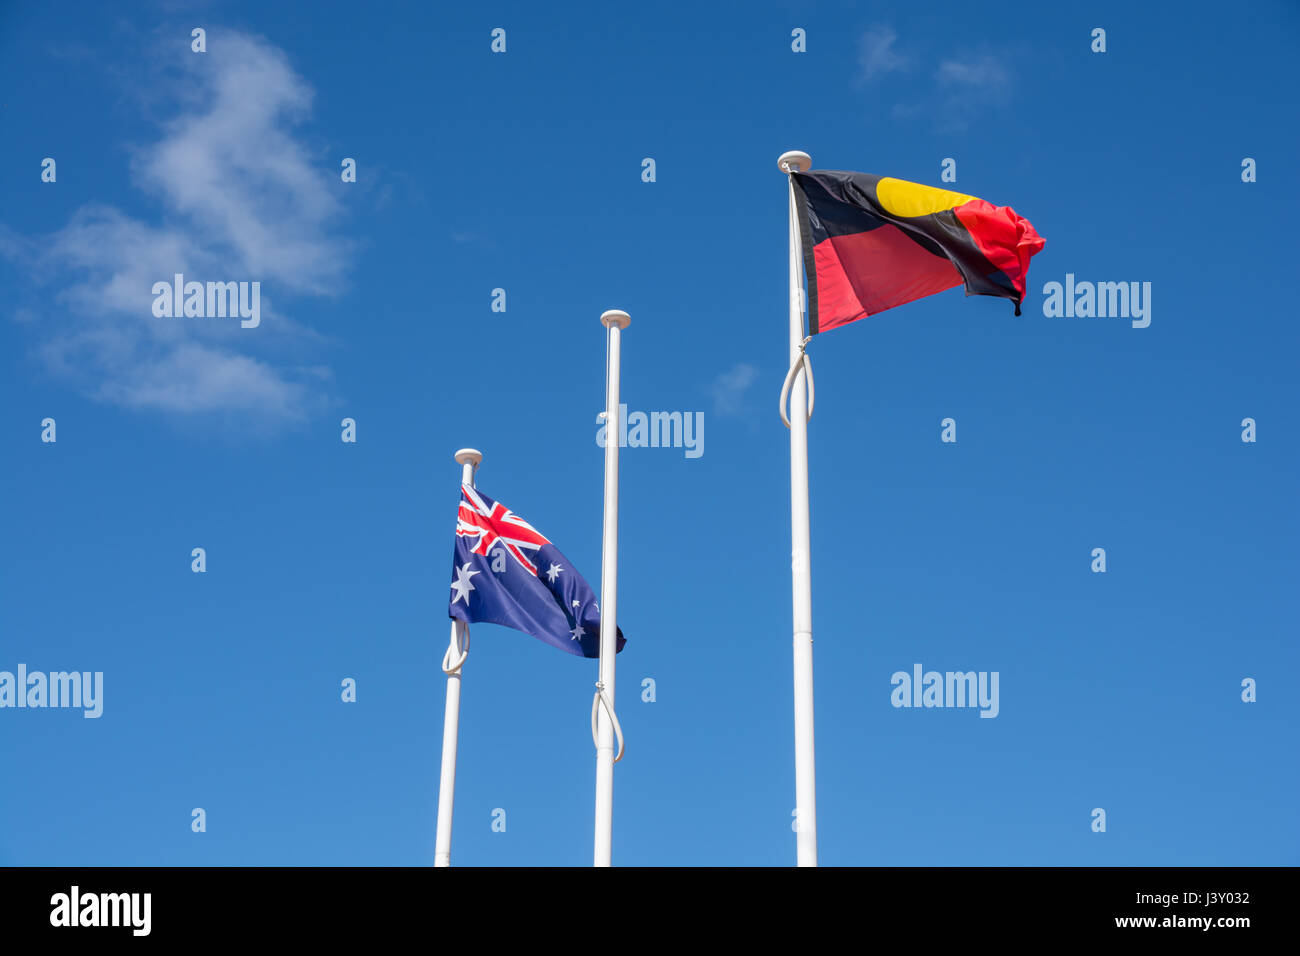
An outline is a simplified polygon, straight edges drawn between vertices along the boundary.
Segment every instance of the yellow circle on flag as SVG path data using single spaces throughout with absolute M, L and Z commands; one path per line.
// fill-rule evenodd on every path
M 920 217 L 953 208 L 976 198 L 972 196 L 891 178 L 883 178 L 878 181 L 876 188 L 877 199 L 883 209 L 894 215 L 902 217 Z

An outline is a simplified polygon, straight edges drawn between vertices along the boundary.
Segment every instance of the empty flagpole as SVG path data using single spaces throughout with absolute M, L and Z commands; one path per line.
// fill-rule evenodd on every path
M 442 867 L 450 866 L 450 855 L 458 738 L 461 669 L 468 653 L 469 641 L 468 625 L 454 618 L 451 622 L 450 641 L 442 666 L 447 676 L 447 686 L 436 833 L 435 866 Z M 455 461 L 462 465 L 462 483 L 473 487 L 476 469 L 483 455 L 475 449 L 461 449 L 455 453 Z
M 797 864 L 801 866 L 817 866 L 814 712 L 811 601 L 809 493 L 807 448 L 808 398 L 804 361 L 803 287 L 800 237 L 793 178 L 789 176 L 789 342 L 791 369 L 799 365 L 790 393 L 790 415 L 793 627 L 794 726 L 795 741 Z M 789 151 L 778 157 L 779 168 L 787 174 L 809 170 L 812 161 L 805 152 Z
M 605 460 L 603 538 L 600 615 L 599 679 L 597 685 L 597 748 L 594 851 L 594 866 L 610 866 L 612 861 L 613 765 L 615 761 L 615 737 L 612 719 L 615 696 L 615 664 L 617 649 L 617 619 L 618 454 L 621 435 L 619 412 L 621 331 L 629 325 L 631 319 L 625 311 L 611 310 L 602 313 L 601 322 L 607 329 L 607 397 L 605 419 Z

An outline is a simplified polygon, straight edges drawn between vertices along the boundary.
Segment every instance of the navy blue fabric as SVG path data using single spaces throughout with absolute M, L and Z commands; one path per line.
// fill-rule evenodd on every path
M 597 594 L 560 551 L 526 523 L 519 527 L 522 520 L 477 489 L 462 488 L 461 510 L 471 510 L 470 521 L 458 521 L 448 616 L 469 623 L 493 623 L 518 630 L 568 653 L 589 658 L 599 657 L 600 617 Z M 626 641 L 619 629 L 616 648 L 621 651 Z M 485 537 L 488 542 L 485 553 L 474 553 L 483 549 Z

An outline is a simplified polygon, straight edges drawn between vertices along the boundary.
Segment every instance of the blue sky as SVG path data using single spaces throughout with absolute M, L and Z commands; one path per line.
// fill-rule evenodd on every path
M 103 671 L 105 712 L 0 709 L 0 864 L 430 864 L 433 852 L 458 447 L 483 449 L 479 486 L 538 526 L 599 587 L 602 462 L 594 418 L 603 405 L 604 309 L 627 309 L 622 396 L 630 409 L 704 413 L 704 455 L 631 447 L 622 456 L 619 712 L 629 745 L 615 779 L 615 864 L 787 865 L 794 862 L 788 441 L 774 404 L 786 366 L 786 191 L 775 157 L 804 148 L 817 168 L 852 169 L 953 188 L 1017 209 L 1045 238 L 1020 319 L 1008 302 L 950 291 L 819 336 L 810 347 L 818 388 L 810 442 L 820 858 L 823 864 L 1227 865 L 1300 863 L 1296 758 L 1296 327 L 1293 308 L 1298 13 L 1282 2 L 1228 12 L 1215 5 L 1000 5 L 998 18 L 965 4 L 527 5 L 406 10 L 318 3 L 310 16 L 266 4 L 1 6 L 0 431 L 0 669 Z M 487 624 L 476 627 L 465 673 L 453 863 L 471 865 L 590 863 L 595 757 L 587 723 L 596 665 Z M 182 271 L 197 279 L 261 281 L 262 324 L 155 318 L 150 285 Z M 1000 712 L 891 707 L 891 674 L 923 668 L 999 672 Z M 1152 283 L 1152 322 L 1044 317 L 1042 284 L 1076 279 Z M 207 29 L 207 53 L 190 52 L 191 28 Z M 356 158 L 357 182 L 340 182 L 342 158 Z M 1092 28 L 1107 30 L 1107 52 L 1090 52 Z M 356 419 L 357 443 L 339 440 L 343 417 Z M 206 548 L 207 572 L 191 573 L 192 548 Z M 506 53 L 489 51 L 492 28 L 506 29 Z M 957 420 L 957 443 L 939 441 L 945 417 Z M 939 182 L 946 157 L 957 160 L 956 184 Z M 792 29 L 807 30 L 807 53 L 791 51 Z M 56 159 L 57 181 L 41 182 L 42 158 Z

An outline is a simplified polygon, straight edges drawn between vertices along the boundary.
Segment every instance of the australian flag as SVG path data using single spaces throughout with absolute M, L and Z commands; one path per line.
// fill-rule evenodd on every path
M 599 658 L 600 614 L 596 594 L 563 554 L 531 525 L 505 507 L 469 485 L 463 485 L 456 530 L 449 616 L 468 623 L 486 622 L 514 628 L 569 653 L 590 658 Z M 622 651 L 625 641 L 620 629 L 617 638 L 617 650 Z

